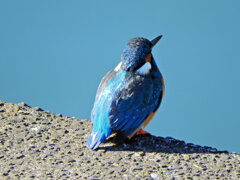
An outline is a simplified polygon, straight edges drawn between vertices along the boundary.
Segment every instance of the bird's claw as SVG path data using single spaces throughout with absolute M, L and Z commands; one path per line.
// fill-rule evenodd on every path
M 142 129 L 141 129 L 135 134 L 138 135 L 150 135 L 150 133 L 146 131 L 145 131 Z

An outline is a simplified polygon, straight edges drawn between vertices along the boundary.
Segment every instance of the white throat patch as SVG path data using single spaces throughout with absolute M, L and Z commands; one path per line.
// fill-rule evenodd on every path
M 114 71 L 116 72 L 120 70 L 122 63 L 121 61 L 115 68 Z
M 144 65 L 139 68 L 136 72 L 142 75 L 145 75 L 149 73 L 151 69 L 151 63 L 147 62 L 144 64 Z

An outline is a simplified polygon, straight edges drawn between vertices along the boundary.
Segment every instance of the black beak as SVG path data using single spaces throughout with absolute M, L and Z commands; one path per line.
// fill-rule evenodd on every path
M 161 35 L 157 37 L 152 40 L 151 39 L 152 47 L 156 45 L 155 44 L 162 38 L 162 35 Z

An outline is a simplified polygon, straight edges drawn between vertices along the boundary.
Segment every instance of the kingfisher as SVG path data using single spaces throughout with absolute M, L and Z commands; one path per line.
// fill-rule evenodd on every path
M 102 79 L 97 91 L 93 108 L 91 113 L 92 131 L 86 142 L 87 148 L 94 150 L 98 148 L 101 143 L 113 133 L 120 135 L 122 139 L 131 139 L 136 134 L 144 134 L 149 133 L 141 129 L 148 124 L 155 114 L 161 103 L 165 88 L 163 77 L 152 55 L 152 49 L 162 37 L 161 35 L 150 41 L 148 39 L 141 37 L 134 38 L 129 40 L 122 54 L 120 63 L 112 70 L 107 73 Z

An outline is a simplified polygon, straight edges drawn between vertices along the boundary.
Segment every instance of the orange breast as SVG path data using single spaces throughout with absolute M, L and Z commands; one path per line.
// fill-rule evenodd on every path
M 162 97 L 164 95 L 165 91 L 165 86 L 163 77 L 161 77 L 162 89 Z

